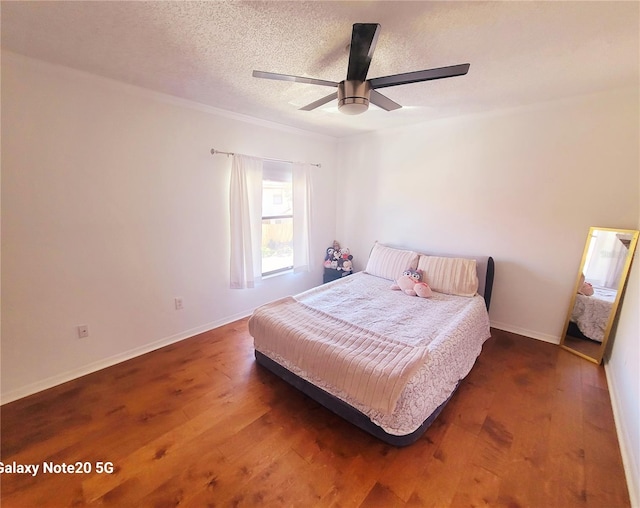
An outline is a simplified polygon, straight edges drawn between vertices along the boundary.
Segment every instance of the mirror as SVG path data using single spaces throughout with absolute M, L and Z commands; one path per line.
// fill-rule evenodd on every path
M 608 339 L 614 322 L 638 239 L 638 231 L 633 230 L 602 228 L 590 228 L 573 292 L 560 343 L 561 347 L 598 364 L 602 361 Z

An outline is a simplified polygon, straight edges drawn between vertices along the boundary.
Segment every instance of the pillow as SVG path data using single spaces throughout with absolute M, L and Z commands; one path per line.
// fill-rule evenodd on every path
M 394 280 L 401 276 L 404 271 L 409 268 L 416 269 L 419 254 L 417 252 L 393 248 L 385 246 L 376 242 L 373 247 L 366 267 L 364 271 L 369 274 L 390 280 Z
M 418 262 L 418 269 L 423 271 L 423 281 L 427 283 L 433 291 L 461 296 L 474 296 L 478 290 L 478 279 L 475 259 L 456 258 L 421 255 Z

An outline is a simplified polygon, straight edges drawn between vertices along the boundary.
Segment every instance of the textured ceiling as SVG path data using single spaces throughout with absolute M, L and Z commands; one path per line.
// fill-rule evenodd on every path
M 14 52 L 250 116 L 339 137 L 367 131 L 463 114 L 476 113 L 639 84 L 640 8 L 639 2 L 451 2 L 233 1 L 185 2 L 181 1 L 133 2 L 110 1 L 26 2 L 1 2 L 2 47 Z M 252 69 L 339 81 L 346 77 L 351 26 L 357 22 L 379 22 L 382 28 L 368 78 L 463 63 L 472 64 L 467 76 L 386 88 L 381 92 L 405 107 L 389 113 L 373 106 L 360 117 L 338 114 L 336 101 L 311 112 L 296 109 L 332 92 L 327 87 L 252 78 Z

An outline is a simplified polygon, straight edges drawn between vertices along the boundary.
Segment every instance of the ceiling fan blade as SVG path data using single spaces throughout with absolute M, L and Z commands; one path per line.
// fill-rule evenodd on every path
M 308 84 L 312 84 L 326 86 L 337 87 L 338 83 L 336 82 L 311 78 L 296 76 L 267 72 L 254 70 L 252 73 L 253 77 L 260 78 L 286 81 L 303 83 Z
M 347 75 L 347 80 L 365 81 L 377 41 L 380 30 L 380 25 L 376 23 L 355 23 L 353 27 Z
M 389 111 L 400 109 L 402 106 L 380 93 L 375 90 L 370 90 L 370 102 L 384 110 Z
M 335 92 L 331 94 L 298 109 L 306 111 L 310 111 L 331 101 L 337 98 L 338 94 L 339 93 Z
M 375 78 L 368 80 L 372 88 L 375 89 L 412 83 L 464 75 L 469 71 L 470 63 L 431 69 Z

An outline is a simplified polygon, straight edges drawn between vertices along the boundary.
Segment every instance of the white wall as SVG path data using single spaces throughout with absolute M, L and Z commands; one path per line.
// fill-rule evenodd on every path
M 557 343 L 564 322 L 589 226 L 635 228 L 638 215 L 638 89 L 581 97 L 486 115 L 451 119 L 340 140 L 340 168 L 342 184 L 339 189 L 337 235 L 352 248 L 357 268 L 362 268 L 374 240 L 431 252 L 492 255 L 496 262 L 496 277 L 490 314 L 493 326 Z
M 374 240 L 429 252 L 492 255 L 497 263 L 490 317 L 494 327 L 553 342 L 559 341 L 589 226 L 637 229 L 640 225 L 638 88 L 579 97 L 481 116 L 450 119 L 341 140 L 339 167 L 343 184 L 339 190 L 337 235 L 350 246 L 358 269 L 363 268 Z M 639 475 L 640 453 L 640 382 L 639 267 L 636 259 L 611 351 L 607 372 L 633 505 L 640 503 Z
M 296 293 L 320 283 L 324 248 L 335 238 L 335 140 L 263 122 L 253 121 L 108 80 L 2 52 L 2 399 L 3 403 L 248 314 L 257 305 L 286 294 Z M 210 148 L 252 155 L 322 163 L 313 177 L 312 273 L 274 277 L 253 290 L 229 290 L 228 187 L 231 159 L 210 155 Z M 80 324 L 88 324 L 91 337 L 78 340 L 76 328 Z M 184 298 L 184 311 L 174 310 L 174 297 Z
M 605 360 L 605 365 L 622 452 L 631 499 L 631 506 L 640 506 L 640 319 L 638 309 L 640 309 L 640 250 L 637 249 L 635 253 L 617 326 L 614 343 L 608 356 Z M 640 230 L 640 220 L 635 228 Z

